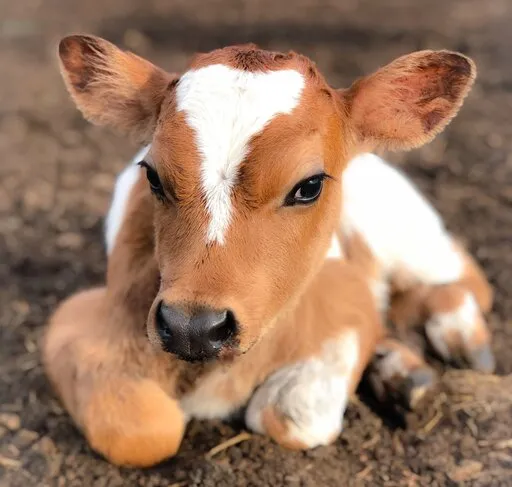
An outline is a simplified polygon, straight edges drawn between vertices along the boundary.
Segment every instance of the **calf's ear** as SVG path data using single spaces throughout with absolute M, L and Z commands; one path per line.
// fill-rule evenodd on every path
M 434 138 L 451 120 L 459 110 L 475 79 L 476 69 L 472 60 L 461 54 L 448 51 L 420 51 L 399 58 L 370 75 L 355 82 L 350 88 L 338 91 L 344 110 L 348 117 L 349 127 L 357 144 L 362 148 L 372 150 L 378 148 L 393 150 L 405 150 L 421 146 Z
M 169 85 L 175 77 L 136 55 L 130 52 L 123 51 L 104 39 L 88 35 L 72 35 L 62 39 L 59 44 L 59 55 L 61 72 L 67 88 L 76 105 L 86 118 L 93 123 L 113 128 L 121 132 L 135 136 L 138 140 L 148 140 L 156 125 L 162 103 L 167 93 Z

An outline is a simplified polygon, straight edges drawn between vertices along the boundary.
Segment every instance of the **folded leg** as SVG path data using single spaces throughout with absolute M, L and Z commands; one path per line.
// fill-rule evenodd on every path
M 470 367 L 485 372 L 491 372 L 496 368 L 491 348 L 491 335 L 486 323 L 484 313 L 489 311 L 492 303 L 492 290 L 483 273 L 474 260 L 460 245 L 454 244 L 458 256 L 463 264 L 460 278 L 452 282 L 442 283 L 417 282 L 401 288 L 392 300 L 388 317 L 399 327 L 424 325 L 426 335 L 433 348 L 443 360 Z
M 65 406 L 77 424 L 83 431 L 92 448 L 104 456 L 111 462 L 119 465 L 145 467 L 155 464 L 175 454 L 179 448 L 185 427 L 185 419 L 177 401 L 170 397 L 157 381 L 147 375 L 146 369 L 141 363 L 141 357 L 137 357 L 137 344 L 131 340 L 129 330 L 106 321 L 104 310 L 105 289 L 96 289 L 77 294 L 63 303 L 50 320 L 43 347 L 43 360 L 48 375 Z
M 360 340 L 356 330 L 349 329 L 336 339 L 324 344 L 322 354 L 287 366 L 274 373 L 257 389 L 250 401 L 246 413 L 246 423 L 254 431 L 268 435 L 281 445 L 293 449 L 305 449 L 328 444 L 334 441 L 341 432 L 344 413 L 350 397 L 357 386 L 367 362 L 361 353 Z
M 474 295 L 460 284 L 453 284 L 432 289 L 425 301 L 428 316 L 425 326 L 425 332 L 434 350 L 446 361 L 450 361 L 460 365 L 468 365 L 472 368 L 484 372 L 490 373 L 494 371 L 495 363 L 490 343 L 491 337 L 481 310 Z
M 418 409 L 430 392 L 434 390 L 437 383 L 437 376 L 435 371 L 426 363 L 421 354 L 399 341 L 389 338 L 384 338 L 377 346 L 375 354 L 367 373 L 370 384 L 378 400 L 384 403 L 396 403 L 410 410 Z

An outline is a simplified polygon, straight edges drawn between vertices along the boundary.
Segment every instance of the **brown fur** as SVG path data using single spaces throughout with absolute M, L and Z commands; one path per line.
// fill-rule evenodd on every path
M 59 56 L 61 64 L 61 72 L 69 92 L 77 105 L 87 119 L 99 123 L 116 127 L 119 131 L 136 135 L 141 142 L 149 139 L 156 125 L 160 109 L 169 87 L 175 76 L 157 68 L 147 61 L 129 52 L 123 52 L 107 41 L 93 36 L 69 36 L 61 41 L 59 48 Z
M 464 270 L 461 284 L 473 294 L 479 306 L 483 313 L 487 313 L 491 310 L 493 299 L 493 290 L 481 268 L 470 254 L 466 251 L 461 243 L 455 240 L 454 245 L 463 257 L 464 265 Z
M 107 307 L 106 290 L 102 288 L 79 293 L 63 303 L 52 317 L 43 345 L 43 357 L 48 375 L 73 419 L 84 432 L 92 447 L 114 463 L 124 465 L 149 466 L 175 453 L 179 446 L 186 425 L 178 403 L 171 397 L 171 380 L 179 370 L 169 370 L 167 358 L 155 355 L 144 336 L 133 334 L 130 329 L 131 317 L 126 321 L 115 321 Z
M 252 46 L 235 46 L 198 57 L 192 67 L 220 63 L 246 70 L 295 69 L 304 75 L 305 86 L 300 103 L 290 115 L 278 115 L 252 141 L 232 197 L 234 213 L 224 246 L 205 244 L 206 215 L 199 180 L 200 155 L 193 134 L 182 113 L 177 113 L 174 92 L 176 78 L 132 54 L 121 51 L 105 40 L 89 36 L 70 36 L 60 43 L 61 70 L 71 96 L 87 118 L 98 124 L 110 126 L 152 143 L 148 161 L 158 172 L 167 197 L 164 202 L 155 201 L 142 177 L 133 189 L 125 218 L 109 261 L 106 288 L 77 295 L 64 302 L 51 319 L 43 350 L 46 369 L 62 400 L 95 449 L 117 464 L 147 466 L 175 453 L 183 435 L 184 418 L 178 402 L 196 393 L 203 405 L 218 399 L 233 407 L 246 403 L 254 388 L 280 367 L 319 354 L 323 344 L 353 328 L 360 338 L 359 363 L 351 378 L 350 391 L 354 390 L 384 331 L 368 285 L 368 270 L 374 266 L 363 259 L 357 263 L 325 261 L 325 255 L 340 214 L 341 187 L 339 178 L 350 156 L 377 143 L 400 149 L 415 147 L 432 138 L 454 116 L 474 79 L 474 65 L 466 58 L 455 53 L 425 51 L 406 56 L 354 84 L 348 91 L 333 91 L 307 58 L 294 54 L 269 53 Z M 186 307 L 205 306 L 234 311 L 241 329 L 236 341 L 223 350 L 217 362 L 190 366 L 163 352 L 154 325 L 154 310 L 159 301 Z M 322 170 L 331 175 L 318 202 L 309 207 L 282 207 L 283 198 L 298 181 Z M 287 445 L 279 418 L 266 415 L 269 434 Z
M 385 334 L 366 283 L 366 277 L 349 263 L 327 261 L 311 285 L 310 299 L 301 301 L 296 309 L 283 316 L 267 334 L 248 352 L 231 363 L 206 366 L 192 366 L 151 348 L 142 333 L 138 333 L 132 315 L 121 316 L 108 310 L 114 305 L 103 288 L 76 295 L 62 305 L 52 318 L 43 349 L 46 369 L 65 405 L 77 424 L 82 428 L 92 447 L 117 464 L 147 466 L 174 454 L 180 443 L 184 427 L 183 415 L 177 400 L 198 390 L 203 398 L 217 398 L 232 404 L 233 409 L 243 405 L 257 386 L 270 374 L 282 366 L 318 355 L 323 343 L 340 335 L 349 327 L 357 331 L 360 344 L 360 364 L 352 377 L 351 390 L 355 390 L 377 342 Z M 300 326 L 300 340 L 289 342 L 289 337 L 297 331 Z M 279 442 L 279 435 L 271 430 L 267 433 Z M 145 289 L 151 290 L 153 283 L 146 281 Z M 181 387 L 184 376 L 188 382 L 186 387 Z
M 472 60 L 459 54 L 448 51 L 420 51 L 399 58 L 374 74 L 357 82 L 349 89 L 341 92 L 342 98 L 346 100 L 347 108 L 352 119 L 356 136 L 360 140 L 365 140 L 371 150 L 381 146 L 392 150 L 418 147 L 433 139 L 449 122 L 457 113 L 471 87 L 476 76 L 476 69 Z

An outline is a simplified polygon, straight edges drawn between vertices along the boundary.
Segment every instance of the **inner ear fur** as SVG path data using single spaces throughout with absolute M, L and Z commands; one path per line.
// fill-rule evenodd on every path
M 434 138 L 456 115 L 473 84 L 476 76 L 476 67 L 471 59 L 459 53 L 448 51 L 433 51 L 427 50 L 413 53 L 399 58 L 370 75 L 357 81 L 348 89 L 338 91 L 358 143 L 368 149 L 382 148 L 392 150 L 405 150 L 421 146 Z
M 132 135 L 141 141 L 148 140 L 156 125 L 160 110 L 170 85 L 177 77 L 168 73 L 129 51 L 123 51 L 104 39 L 88 35 L 72 35 L 62 39 L 59 44 L 59 55 L 61 72 L 67 88 L 72 98 L 85 117 L 93 123 L 113 128 L 121 132 Z

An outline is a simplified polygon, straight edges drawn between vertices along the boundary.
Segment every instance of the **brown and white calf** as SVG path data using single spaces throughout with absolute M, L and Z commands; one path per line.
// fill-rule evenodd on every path
M 374 289 L 400 274 L 417 284 L 399 264 L 395 273 L 382 268 L 386 262 L 359 230 L 355 232 L 340 219 L 345 181 L 343 170 L 356 155 L 378 147 L 406 150 L 431 140 L 456 114 L 475 77 L 474 63 L 462 55 L 444 51 L 425 51 L 406 55 L 345 89 L 331 89 L 309 58 L 293 53 L 283 54 L 261 50 L 252 45 L 230 47 L 197 56 L 183 76 L 171 75 L 138 57 L 94 36 L 71 36 L 61 40 L 59 52 L 64 80 L 77 106 L 91 122 L 116 128 L 150 145 L 139 165 L 128 168 L 119 180 L 107 222 L 108 267 L 105 287 L 82 292 L 66 300 L 52 316 L 42 349 L 47 372 L 63 402 L 93 448 L 116 464 L 148 466 L 176 453 L 188 418 L 225 418 L 245 404 L 247 425 L 292 448 L 307 448 L 332 442 L 341 431 L 343 412 L 377 346 L 392 348 L 411 371 L 417 364 L 407 348 L 386 338 Z M 375 373 L 381 386 L 395 377 L 388 365 Z M 341 235 L 342 245 L 332 238 Z

